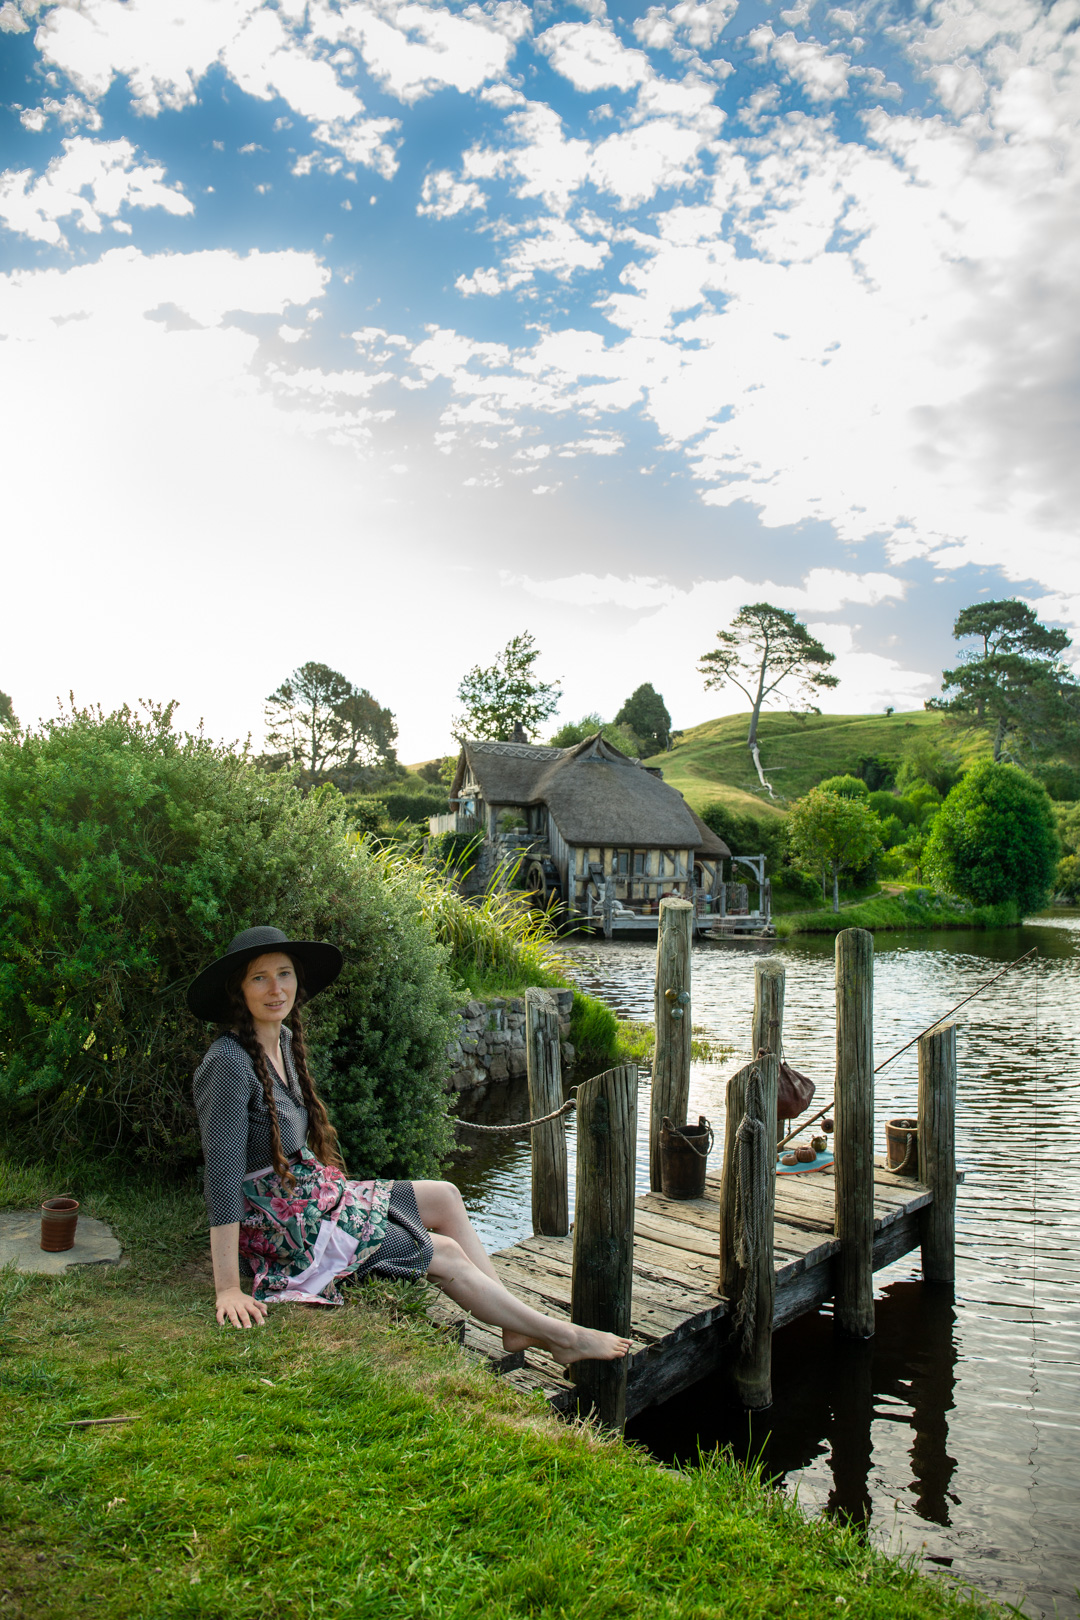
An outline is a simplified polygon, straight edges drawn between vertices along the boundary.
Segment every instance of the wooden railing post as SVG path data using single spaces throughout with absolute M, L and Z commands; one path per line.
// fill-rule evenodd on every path
M 650 1189 L 661 1192 L 660 1134 L 665 1115 L 677 1126 L 685 1125 L 688 1105 L 692 1027 L 691 1004 L 691 960 L 694 907 L 689 901 L 667 897 L 660 902 L 654 1005 L 655 1041 L 650 1114 Z
M 605 939 L 611 939 L 613 935 L 613 926 L 614 908 L 616 896 L 615 892 L 616 882 L 614 875 L 609 874 L 604 878 L 602 911 L 603 921 L 603 931 Z
M 577 1170 L 571 1296 L 572 1321 L 586 1327 L 629 1337 L 632 1297 L 637 1100 L 637 1066 L 632 1064 L 610 1070 L 583 1083 L 577 1091 Z M 625 1422 L 627 1364 L 624 1359 L 610 1362 L 590 1361 L 575 1363 L 572 1375 L 577 1386 L 579 1411 L 596 1410 L 603 1427 L 621 1431 Z
M 526 1048 L 530 1118 L 541 1118 L 561 1106 L 563 1101 L 558 1013 L 550 995 L 544 990 L 529 988 L 526 992 Z M 567 1152 L 564 1119 L 560 1118 L 535 1128 L 531 1133 L 532 1189 L 532 1218 L 534 1235 L 565 1236 L 569 1231 Z
M 782 1049 L 782 1033 L 786 971 L 783 963 L 773 958 L 766 958 L 755 963 L 755 985 L 751 1053 L 755 1057 L 762 1051 L 779 1057 Z M 777 1119 L 777 1136 L 784 1134 Z
M 872 1006 L 873 1002 L 873 934 L 853 927 L 837 934 L 835 952 L 836 973 L 835 1202 L 836 1236 L 840 1239 L 834 1316 L 841 1332 L 864 1339 L 874 1334 L 873 1267 L 874 1215 L 873 1115 L 874 1099 Z
M 919 1177 L 933 1195 L 931 1204 L 920 1214 L 923 1277 L 931 1281 L 953 1281 L 955 1276 L 955 1214 L 956 1192 L 955 1119 L 957 1066 L 955 1023 L 941 1024 L 918 1038 L 918 1133 Z
M 735 1393 L 745 1408 L 760 1409 L 771 1406 L 771 1347 L 775 1297 L 774 1241 L 778 1058 L 773 1052 L 741 1068 L 728 1082 L 720 1209 L 720 1292 L 728 1302 L 731 1326 L 728 1360 Z

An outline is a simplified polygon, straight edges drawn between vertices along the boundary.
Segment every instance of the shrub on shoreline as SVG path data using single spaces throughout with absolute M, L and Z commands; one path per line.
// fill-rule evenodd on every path
M 340 981 L 312 1004 L 309 1025 L 316 1070 L 351 1167 L 362 1175 L 432 1175 L 451 1146 L 442 1089 L 457 997 L 446 959 L 425 921 L 420 877 L 389 873 L 368 842 L 349 836 L 341 796 L 331 787 L 301 795 L 287 772 L 268 775 L 246 757 L 173 729 L 171 705 L 141 712 L 76 710 L 34 732 L 0 738 L 0 905 L 6 922 L 0 941 L 0 1117 L 7 1132 L 48 1148 L 122 1149 L 158 1165 L 197 1162 L 200 1151 L 190 1080 L 212 1034 L 187 1013 L 184 994 L 192 975 L 242 928 L 269 921 L 298 936 L 332 940 L 347 962 Z

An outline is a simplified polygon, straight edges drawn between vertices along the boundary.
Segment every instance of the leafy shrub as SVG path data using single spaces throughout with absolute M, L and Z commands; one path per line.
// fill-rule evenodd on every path
M 871 794 L 892 788 L 895 784 L 896 774 L 899 767 L 899 760 L 878 754 L 861 755 L 851 769 L 850 774 L 863 780 Z
M 1074 903 L 1080 900 L 1080 857 L 1074 854 L 1070 854 L 1063 857 L 1058 863 L 1053 886 L 1055 895 Z
M 474 868 L 482 840 L 481 834 L 461 832 L 449 832 L 430 838 L 428 845 L 429 855 L 439 866 L 459 874 L 466 873 Z
M 1074 801 L 1080 799 L 1080 769 L 1074 766 L 1062 763 L 1054 763 L 1036 767 L 1032 773 L 1046 789 L 1051 799 L 1055 801 Z
M 929 784 L 943 799 L 959 781 L 963 772 L 963 763 L 959 755 L 947 745 L 923 733 L 912 739 L 905 749 L 905 754 L 896 778 L 896 786 L 907 795 L 908 789 L 920 783 Z
M 376 797 L 358 796 L 347 798 L 345 802 L 345 812 L 351 824 L 361 833 L 376 833 L 383 827 L 386 817 L 384 801 Z
M 713 802 L 698 813 L 709 828 L 725 841 L 734 855 L 766 855 L 767 870 L 775 874 L 780 867 L 785 855 L 784 821 L 780 818 L 760 819 L 733 811 L 721 802 Z
M 1044 787 L 1014 765 L 986 762 L 973 768 L 951 792 L 935 818 L 925 852 L 925 867 L 930 880 L 975 904 L 992 905 L 1012 901 L 1025 913 L 1044 906 L 1053 884 L 1060 850 L 1051 803 Z
M 0 1119 L 9 1133 L 54 1147 L 66 1141 L 95 1151 L 119 1146 L 157 1164 L 195 1162 L 200 1152 L 190 1081 L 211 1035 L 186 1012 L 185 991 L 190 978 L 242 928 L 269 921 L 298 936 L 330 940 L 342 949 L 347 965 L 339 981 L 312 1003 L 309 1025 L 316 1072 L 353 1171 L 366 1175 L 430 1175 L 450 1146 L 442 1090 L 456 998 L 446 958 L 424 921 L 420 881 L 397 873 L 392 883 L 376 850 L 349 833 L 341 796 L 330 786 L 302 795 L 286 773 L 269 776 L 248 759 L 172 729 L 172 706 L 135 713 L 76 711 L 34 733 L 0 739 L 0 906 L 6 922 L 0 942 Z
M 821 791 L 836 794 L 843 798 L 862 801 L 867 801 L 869 797 L 869 790 L 866 782 L 857 776 L 846 774 L 825 778 L 816 785 Z
M 377 795 L 378 800 L 385 806 L 385 814 L 388 821 L 406 821 L 426 823 L 431 816 L 449 814 L 449 801 L 445 793 L 434 792 L 429 794 L 410 793 L 392 790 Z
M 890 816 L 895 816 L 903 826 L 911 825 L 917 818 L 915 808 L 907 799 L 886 791 L 872 791 L 868 798 L 868 805 L 884 823 Z

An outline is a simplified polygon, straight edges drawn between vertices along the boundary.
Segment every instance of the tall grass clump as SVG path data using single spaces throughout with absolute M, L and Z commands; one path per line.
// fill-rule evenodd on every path
M 201 1157 L 190 1079 L 213 1033 L 188 1014 L 184 993 L 193 975 L 244 927 L 271 922 L 295 936 L 327 940 L 341 948 L 347 965 L 339 981 L 311 1004 L 309 1032 L 318 1078 L 354 1174 L 420 1176 L 434 1174 L 451 1143 L 442 1099 L 456 996 L 445 949 L 432 938 L 420 874 L 390 873 L 369 844 L 351 834 L 342 798 L 333 788 L 302 794 L 286 771 L 269 776 L 248 757 L 174 729 L 172 707 L 146 706 L 141 712 L 74 710 L 36 732 L 0 736 L 0 1127 L 7 1138 L 42 1150 L 99 1154 L 115 1148 L 155 1166 L 192 1164 Z
M 537 908 L 522 891 L 511 888 L 519 862 L 505 861 L 496 869 L 484 895 L 466 898 L 456 888 L 454 866 L 449 858 L 422 865 L 411 852 L 371 842 L 369 853 L 391 890 L 399 883 L 414 892 L 422 915 L 433 936 L 448 952 L 449 969 L 470 991 L 522 989 L 530 985 L 550 986 L 566 984 L 570 964 L 558 941 L 557 925 L 553 911 Z

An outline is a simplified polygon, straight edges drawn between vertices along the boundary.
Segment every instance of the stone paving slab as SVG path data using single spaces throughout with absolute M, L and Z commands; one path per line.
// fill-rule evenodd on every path
M 72 1266 L 120 1263 L 121 1246 L 106 1223 L 80 1214 L 76 1231 L 76 1242 L 70 1250 L 50 1254 L 40 1248 L 41 1221 L 39 1210 L 29 1211 L 0 1211 L 0 1266 L 13 1263 L 18 1271 L 50 1275 L 62 1275 Z

